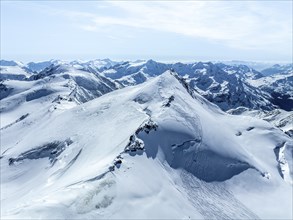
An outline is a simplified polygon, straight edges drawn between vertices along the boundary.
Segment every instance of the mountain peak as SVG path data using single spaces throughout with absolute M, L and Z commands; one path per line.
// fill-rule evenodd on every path
M 10 60 L 11 61 L 5 60 L 0 60 L 0 66 L 18 66 L 23 67 L 24 65 L 22 62 Z

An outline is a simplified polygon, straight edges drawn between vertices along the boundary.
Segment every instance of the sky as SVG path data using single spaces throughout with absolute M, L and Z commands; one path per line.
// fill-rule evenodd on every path
M 131 0 L 123 1 L 16 1 L 1 0 L 1 59 L 24 61 L 40 61 L 52 59 L 74 60 L 78 59 L 83 60 L 109 58 L 115 60 L 153 59 L 160 61 L 185 61 L 200 60 L 204 61 L 227 60 L 262 61 L 273 61 L 292 62 L 292 43 L 293 21 L 292 14 L 293 8 L 291 0 L 287 1 L 200 1 L 137 1 Z

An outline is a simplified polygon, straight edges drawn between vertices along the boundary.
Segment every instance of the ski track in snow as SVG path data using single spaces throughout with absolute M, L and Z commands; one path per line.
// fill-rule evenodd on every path
M 227 188 L 224 183 L 207 183 L 196 178 L 186 171 L 182 171 L 180 175 L 182 180 L 183 185 L 182 185 L 188 198 L 191 202 L 205 219 L 259 219 L 259 217 L 242 204 L 239 200 L 236 199 L 233 195 Z

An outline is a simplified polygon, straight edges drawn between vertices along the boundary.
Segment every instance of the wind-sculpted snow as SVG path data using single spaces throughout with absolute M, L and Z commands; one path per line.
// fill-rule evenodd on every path
M 15 83 L 15 89 L 10 97 L 4 97 L 1 118 L 1 145 L 1 218 L 27 219 L 31 218 L 54 219 L 126 219 L 130 218 L 141 219 L 211 219 L 292 218 L 292 198 L 288 197 L 292 186 L 289 181 L 292 176 L 292 139 L 282 131 L 266 121 L 247 116 L 227 114 L 195 91 L 173 71 L 168 71 L 141 84 L 111 91 L 84 103 L 76 101 L 73 91 L 79 92 L 99 88 L 90 83 L 86 86 L 79 77 L 85 77 L 89 81 L 103 79 L 92 73 L 79 70 L 49 76 L 19 84 Z M 38 89 L 53 89 L 54 93 L 25 102 L 26 95 Z M 285 180 L 280 174 L 280 165 L 284 158 L 287 165 L 283 167 Z M 280 148 L 277 158 L 274 149 L 281 143 L 286 143 L 286 148 Z M 111 88 L 110 84 L 97 80 L 102 85 L 107 84 Z
M 56 162 L 58 157 L 65 149 L 67 147 L 72 144 L 72 140 L 67 140 L 62 142 L 58 141 L 46 144 L 40 147 L 34 148 L 28 151 L 22 153 L 18 156 L 14 158 L 9 158 L 9 165 L 13 165 L 13 164 L 21 162 L 25 160 L 34 160 L 44 158 L 49 158 L 49 160 L 52 165 Z
M 249 168 L 253 168 L 248 164 L 242 161 L 238 161 L 232 158 L 227 158 L 217 154 L 212 151 L 208 150 L 202 150 L 194 153 L 193 155 L 189 153 L 189 154 L 185 153 L 184 150 L 188 150 L 190 148 L 186 145 L 180 149 L 177 148 L 174 153 L 174 157 L 172 167 L 177 168 L 185 167 L 184 168 L 198 178 L 207 182 L 220 181 L 224 181 L 244 171 Z
M 165 118 L 164 122 L 158 123 L 158 127 L 155 132 L 138 134 L 139 140 L 143 140 L 142 141 L 147 157 L 157 158 L 156 157 L 160 148 L 164 154 L 164 156 L 171 167 L 176 168 L 174 169 L 182 168 L 191 173 L 198 178 L 207 182 L 220 181 L 225 181 L 249 168 L 255 168 L 246 162 L 228 157 L 223 156 L 210 149 L 203 143 L 202 136 L 203 136 L 200 122 L 195 115 L 192 118 L 185 114 L 186 124 L 181 125 L 176 123 L 176 115 L 174 120 Z M 190 128 L 195 134 L 189 134 L 182 131 Z M 189 126 L 193 124 L 193 128 Z

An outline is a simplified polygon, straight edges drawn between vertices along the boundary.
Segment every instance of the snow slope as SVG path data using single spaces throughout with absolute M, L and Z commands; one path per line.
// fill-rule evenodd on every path
M 0 60 L 0 81 L 9 79 L 16 80 L 23 80 L 26 78 L 31 76 L 32 72 L 28 69 L 27 69 L 23 63 L 14 61 L 10 61 Z
M 274 110 L 272 111 L 252 110 L 252 111 L 246 108 L 240 107 L 240 108 L 229 110 L 228 113 L 235 115 L 244 115 L 262 119 L 269 122 L 274 126 L 279 128 L 284 132 L 291 137 L 293 137 L 293 122 L 292 124 L 293 118 L 293 112 L 291 111 L 286 111 L 279 109 Z
M 1 219 L 32 218 L 54 219 L 95 218 L 172 219 L 221 219 L 292 218 L 292 160 L 293 144 L 291 139 L 281 131 L 267 122 L 247 116 L 237 116 L 226 114 L 195 92 L 188 89 L 182 80 L 178 80 L 174 72 L 167 71 L 161 75 L 139 85 L 114 91 L 86 103 L 63 110 L 58 113 L 37 108 L 27 116 L 17 119 L 9 126 L 1 127 Z M 8 116 L 0 114 L 5 121 Z

